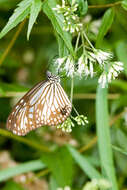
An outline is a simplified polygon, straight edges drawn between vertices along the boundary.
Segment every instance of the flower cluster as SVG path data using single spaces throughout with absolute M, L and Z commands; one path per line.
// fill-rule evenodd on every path
M 62 0 L 62 5 L 60 5 L 62 6 L 58 5 L 54 8 L 52 9 L 56 11 L 57 11 L 58 14 L 63 14 L 64 18 L 64 28 L 62 28 L 66 31 L 69 31 L 71 33 L 78 32 L 82 26 L 82 23 L 79 22 L 79 18 L 77 14 L 76 13 L 76 12 L 78 8 L 78 4 L 73 1 L 72 2 L 71 6 L 65 3 L 67 2 L 64 0 Z
M 110 182 L 105 179 L 93 179 L 92 181 L 87 183 L 84 187 L 83 190 L 94 190 L 92 189 L 97 190 L 101 189 L 105 190 L 111 188 L 111 184 L 109 183 Z
M 104 71 L 99 78 L 98 82 L 100 83 L 102 88 L 105 88 L 106 84 L 109 83 L 116 78 L 121 71 L 123 71 L 123 63 L 121 62 L 112 62 L 110 67 L 109 67 L 108 71 Z
M 77 123 L 79 125 L 83 125 L 84 127 L 87 123 L 88 125 L 88 121 L 86 116 L 82 115 L 79 115 L 74 118 L 73 116 L 73 118 Z
M 72 117 L 70 118 L 69 118 L 66 120 L 61 124 L 57 126 L 57 128 L 62 129 L 63 132 L 68 132 L 68 133 L 72 132 L 72 127 L 74 127 L 75 126 L 72 120 L 72 119 L 79 125 L 86 126 L 84 125 L 88 124 L 88 121 L 86 116 L 82 115 L 79 115 L 75 117 L 70 116 Z
M 119 73 L 123 70 L 123 63 L 121 62 L 112 62 L 113 55 L 111 53 L 102 51 L 102 50 L 93 48 L 95 49 L 85 51 L 78 59 L 76 62 L 73 57 L 71 55 L 65 56 L 66 57 L 56 59 L 55 63 L 57 64 L 57 67 L 59 71 L 61 70 L 66 72 L 66 75 L 71 77 L 79 75 L 82 79 L 83 76 L 88 77 L 88 76 L 93 77 L 95 72 L 94 71 L 95 67 L 98 65 L 101 71 L 101 74 L 98 80 L 98 83 L 100 83 L 103 89 L 104 87 L 105 89 L 106 84 L 109 83 L 117 77 Z
M 58 129 L 62 129 L 63 132 L 68 132 L 69 134 L 72 130 L 72 127 L 74 127 L 74 124 L 70 118 L 69 118 L 66 120 L 61 124 L 57 126 Z

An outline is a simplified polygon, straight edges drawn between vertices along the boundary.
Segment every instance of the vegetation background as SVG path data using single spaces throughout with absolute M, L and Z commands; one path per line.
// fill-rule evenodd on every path
M 57 3 L 55 0 L 45 0 L 41 2 L 41 0 L 24 0 L 13 17 L 10 20 L 9 24 L 5 25 L 19 2 L 19 0 L 0 0 L 0 30 L 7 26 L 0 34 L 0 129 L 0 190 L 18 190 L 31 189 L 44 190 L 48 189 L 55 190 L 59 187 L 70 186 L 72 190 L 81 190 L 89 180 L 106 178 L 112 185 L 111 189 L 116 190 L 118 189 L 123 190 L 127 190 L 127 80 L 127 1 L 103 0 L 87 0 L 89 1 L 77 0 L 85 9 L 85 13 L 82 17 L 82 19 L 88 29 L 88 36 L 90 40 L 100 48 L 104 50 L 111 50 L 114 54 L 116 59 L 124 63 L 124 71 L 119 78 L 111 83 L 108 90 L 97 88 L 97 78 L 80 79 L 74 79 L 74 96 L 73 103 L 80 114 L 87 115 L 89 122 L 88 127 L 79 126 L 75 126 L 70 134 L 64 133 L 55 128 L 49 127 L 43 127 L 31 132 L 26 137 L 19 137 L 6 130 L 6 121 L 12 107 L 23 94 L 31 87 L 39 81 L 44 80 L 46 71 L 54 58 L 59 54 L 58 42 L 56 39 L 56 30 L 64 41 L 65 39 L 57 16 L 52 14 L 52 5 Z M 70 82 L 64 78 L 62 85 L 68 94 L 70 93 Z M 37 5 L 29 17 L 30 8 L 33 2 Z M 31 18 L 29 25 L 29 30 L 27 31 L 29 18 Z M 30 38 L 29 34 L 32 27 Z M 37 20 L 34 18 L 38 15 Z M 34 27 L 32 28 L 34 22 Z

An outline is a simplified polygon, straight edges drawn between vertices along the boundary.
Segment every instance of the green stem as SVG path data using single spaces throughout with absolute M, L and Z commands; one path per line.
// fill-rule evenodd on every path
M 71 83 L 71 96 L 70 94 L 71 104 L 73 101 L 73 95 L 74 83 L 74 78 L 72 76 Z
M 2 129 L 0 129 L 0 135 L 13 139 L 25 144 L 31 147 L 41 151 L 47 152 L 51 152 L 51 150 L 47 147 L 43 145 L 41 145 L 28 139 L 24 137 L 17 136 L 6 130 Z
M 85 43 L 83 33 L 81 33 L 81 36 L 83 48 L 83 53 L 85 53 L 86 52 L 85 47 Z
M 96 49 L 94 47 L 88 38 L 85 32 L 83 32 L 83 34 L 86 40 L 93 50 Z
M 77 115 L 78 117 L 79 115 L 79 114 L 75 107 L 73 106 L 75 105 L 72 105 L 74 110 Z
M 80 32 L 79 32 L 76 42 L 75 49 L 75 53 L 77 51 L 79 42 L 80 36 Z

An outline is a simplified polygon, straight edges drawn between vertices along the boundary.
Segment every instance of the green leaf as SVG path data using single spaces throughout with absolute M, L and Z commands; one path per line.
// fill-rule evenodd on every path
M 33 0 L 31 7 L 30 14 L 29 22 L 28 27 L 27 35 L 27 39 L 29 39 L 30 33 L 35 22 L 41 9 L 42 4 L 41 0 Z
M 112 149 L 111 144 L 110 133 L 109 124 L 108 111 L 107 94 L 107 88 L 102 88 L 99 86 L 97 90 L 96 105 L 96 113 L 97 131 L 98 141 L 99 151 L 101 163 L 102 172 L 103 171 L 105 175 L 111 183 L 112 185 L 112 189 L 114 190 L 118 190 L 118 188 L 115 173 L 113 159 Z
M 1 189 L 4 190 L 25 190 L 21 185 L 13 181 L 8 181 L 10 182 L 7 182 L 5 186 L 3 186 L 5 187 Z
M 34 171 L 39 170 L 45 168 L 45 165 L 39 160 L 33 160 L 35 161 L 31 161 L 21 164 L 20 164 L 14 167 L 5 169 L 0 171 L 0 182 L 4 181 L 10 178 L 20 174 L 29 172 L 30 171 Z
M 124 71 L 126 74 L 127 76 L 127 44 L 125 40 L 122 40 L 118 41 L 115 45 L 116 49 L 116 53 L 119 61 L 122 61 L 124 64 Z
M 117 151 L 121 153 L 126 155 L 127 157 L 127 151 L 124 150 L 119 147 L 118 147 L 114 145 L 112 145 L 112 148 Z
M 75 1 L 78 5 L 78 11 L 77 11 L 79 16 L 83 16 L 87 13 L 88 9 L 88 4 L 87 0 L 75 0 Z M 71 6 L 73 0 L 68 0 Z
M 122 6 L 127 12 L 127 0 L 123 0 L 121 6 L 122 4 Z
M 57 183 L 59 187 L 63 187 L 67 185 L 71 186 L 70 185 L 72 184 L 73 174 L 73 160 L 71 155 L 67 149 L 66 147 L 63 147 L 59 149 L 55 152 L 53 153 L 45 153 L 42 157 L 42 162 L 46 164 L 49 169 L 51 170 L 53 176 Z
M 52 175 L 51 174 L 50 181 L 50 185 L 49 183 L 50 188 L 48 189 L 53 190 L 55 190 L 59 187 L 58 186 L 55 179 L 54 179 Z
M 107 10 L 104 15 L 102 21 L 99 31 L 98 36 L 97 34 L 96 46 L 97 48 L 101 47 L 101 44 L 105 35 L 106 35 L 113 22 L 114 18 L 114 10 L 111 8 Z
M 67 55 L 68 54 L 68 50 L 65 44 L 65 43 L 62 38 L 58 35 L 57 36 L 56 34 L 58 43 L 59 51 L 59 57 L 63 57 Z
M 67 147 L 68 149 L 75 161 L 80 167 L 84 172 L 84 173 L 88 175 L 88 177 L 92 179 L 95 178 L 97 179 L 102 178 L 101 174 L 95 169 L 93 165 L 89 162 L 87 158 L 84 157 L 86 156 L 83 156 L 75 149 L 69 145 L 67 145 Z
M 0 39 L 4 36 L 13 28 L 26 18 L 27 16 L 30 12 L 30 7 L 33 0 L 24 0 L 18 4 L 18 6 L 14 11 L 14 12 L 11 17 L 10 17 L 8 22 L 1 32 L 0 35 Z
M 66 45 L 69 51 L 74 55 L 74 53 L 71 41 L 71 35 L 67 32 L 63 30 L 64 25 L 63 22 L 64 20 L 63 15 L 57 14 L 58 13 L 54 10 L 52 9 L 55 8 L 57 4 L 56 1 L 57 0 L 52 1 L 54 0 L 45 0 L 45 2 L 43 4 L 43 10 L 44 12 L 48 17 L 51 21 L 53 25 L 54 28 L 61 37 Z
M 120 147 L 126 151 L 127 151 L 127 145 L 126 147 L 127 143 L 127 137 L 126 133 L 124 133 L 121 129 L 117 129 L 116 131 L 116 135 L 117 141 Z
M 88 4 L 87 0 L 83 1 L 85 0 L 77 0 L 78 6 L 78 11 L 80 16 L 83 16 L 87 13 L 88 9 Z

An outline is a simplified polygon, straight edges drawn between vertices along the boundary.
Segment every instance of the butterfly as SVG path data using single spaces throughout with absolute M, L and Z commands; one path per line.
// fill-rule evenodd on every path
M 24 136 L 25 135 L 32 130 L 45 125 L 50 126 L 56 126 L 64 122 L 70 114 L 72 109 L 72 105 L 68 97 L 60 84 L 60 77 L 52 74 L 51 72 L 47 71 L 47 80 L 40 82 L 37 84 L 24 95 L 14 107 L 7 120 L 7 129 L 11 131 L 15 134 L 20 136 Z

